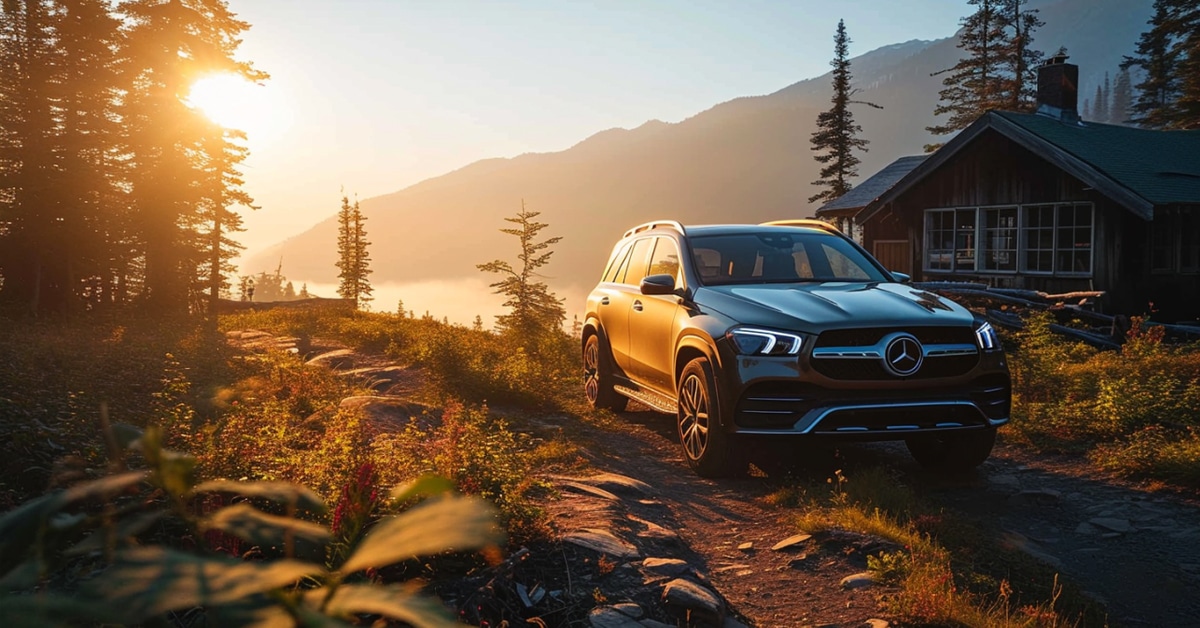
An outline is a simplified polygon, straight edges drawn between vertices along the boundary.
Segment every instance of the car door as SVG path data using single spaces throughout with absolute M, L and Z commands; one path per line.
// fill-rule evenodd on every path
M 642 295 L 639 289 L 631 304 L 629 319 L 630 339 L 630 362 L 633 376 L 638 382 L 668 394 L 674 394 L 674 323 L 679 311 L 679 297 L 675 295 Z M 661 236 L 654 238 L 654 245 L 646 275 L 667 274 L 674 276 L 676 287 L 682 285 L 679 248 L 673 238 Z
M 645 276 L 649 255 L 653 246 L 653 238 L 647 237 L 634 242 L 631 252 L 622 268 L 617 274 L 609 288 L 609 292 L 600 300 L 601 322 L 607 334 L 613 359 L 618 369 L 631 379 L 638 381 L 631 368 L 630 353 L 630 314 L 634 306 L 634 301 L 641 297 L 639 286 L 641 279 Z

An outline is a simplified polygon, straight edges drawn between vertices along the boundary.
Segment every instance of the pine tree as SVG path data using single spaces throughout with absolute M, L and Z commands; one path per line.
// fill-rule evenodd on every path
M 881 109 L 878 105 L 850 99 L 859 90 L 851 88 L 850 61 L 848 57 L 848 45 L 851 41 L 847 36 L 843 20 L 839 20 L 834 40 L 835 46 L 835 56 L 831 62 L 833 82 L 832 107 L 817 116 L 817 130 L 812 133 L 811 142 L 813 151 L 828 151 L 813 158 L 818 162 L 825 165 L 820 171 L 820 178 L 812 184 L 828 188 L 808 198 L 809 203 L 835 199 L 843 195 L 853 187 L 849 180 L 857 176 L 857 170 L 860 160 L 855 154 L 856 150 L 867 151 L 868 141 L 857 136 L 862 130 L 861 126 L 855 123 L 850 108 L 850 104 L 864 104 Z
M 1134 56 L 1126 56 L 1122 64 L 1122 69 L 1141 68 L 1144 79 L 1136 85 L 1136 96 L 1131 108 L 1131 121 L 1141 126 L 1160 129 L 1177 128 L 1180 116 L 1179 101 L 1182 94 L 1179 72 L 1180 50 L 1175 42 L 1181 23 L 1179 19 L 1181 4 L 1194 3 L 1195 0 L 1154 0 L 1154 14 L 1148 22 L 1151 27 L 1140 36 Z
M 1110 77 L 1108 72 L 1106 72 L 1102 92 L 1102 98 L 1104 105 L 1104 117 L 1098 121 L 1108 123 L 1112 122 L 1113 112 L 1111 105 L 1112 101 Z
M 1112 99 L 1110 103 L 1109 122 L 1113 124 L 1125 124 L 1129 118 L 1129 112 L 1132 101 L 1132 88 L 1129 70 L 1126 68 L 1119 71 L 1113 86 Z
M 1082 110 L 1081 118 L 1085 120 L 1092 120 L 1092 117 L 1090 109 L 1090 100 L 1085 98 L 1083 103 Z
M 483 331 L 483 322 L 481 316 L 477 314 L 473 321 L 472 328 L 475 331 Z
M 969 4 L 977 8 L 973 14 L 962 19 L 958 45 L 966 54 L 953 68 L 935 72 L 934 76 L 946 74 L 935 112 L 935 116 L 949 116 L 943 124 L 926 128 L 935 135 L 947 135 L 965 128 L 990 109 L 1033 110 L 1036 87 L 1036 69 L 1042 55 L 1031 48 L 1034 31 L 1043 24 L 1034 10 L 1022 10 L 1025 0 L 968 0 Z M 925 147 L 927 152 L 934 150 L 941 144 L 930 144 Z
M 339 270 L 339 282 L 338 293 L 342 298 L 352 300 L 355 310 L 371 300 L 372 289 L 368 277 L 372 271 L 369 267 L 370 259 L 367 248 L 371 242 L 366 241 L 365 217 L 362 213 L 357 200 L 351 205 L 347 196 L 343 195 L 341 208 L 338 215 L 339 234 L 338 241 L 338 260 L 335 264 Z
M 501 331 L 516 334 L 525 342 L 535 341 L 549 331 L 560 329 L 565 317 L 565 310 L 561 302 L 539 278 L 538 270 L 546 265 L 554 252 L 548 248 L 561 241 L 562 237 L 553 237 L 538 241 L 538 233 L 549 224 L 535 221 L 540 212 L 528 211 L 523 200 L 521 209 L 515 217 L 503 219 L 518 227 L 501 229 L 501 232 L 517 237 L 520 245 L 520 267 L 514 268 L 508 261 L 496 260 L 476 266 L 480 271 L 502 275 L 502 279 L 490 285 L 496 294 L 506 295 L 507 299 L 503 305 L 510 309 L 509 313 L 497 316 L 497 326 Z
M 233 57 L 241 40 L 238 35 L 250 26 L 230 13 L 225 0 L 130 0 L 120 6 L 130 24 L 126 59 L 132 88 L 123 100 L 131 167 L 131 187 L 140 244 L 144 249 L 146 301 L 160 311 L 182 311 L 188 306 L 189 292 L 195 290 L 198 266 L 220 256 L 224 212 L 245 197 L 233 168 L 246 154 L 230 147 L 229 138 L 212 139 L 212 124 L 184 101 L 194 81 L 205 74 L 227 72 L 258 81 L 267 76 Z M 205 223 L 212 225 L 207 234 L 202 230 Z
M 1001 60 L 1000 67 L 1006 76 L 1001 88 L 1006 95 L 1005 108 L 1011 111 L 1032 112 L 1036 107 L 1037 85 L 1037 69 L 1041 63 L 1043 56 L 1041 52 L 1032 48 L 1033 32 L 1045 24 L 1038 16 L 1038 10 L 1023 10 L 1023 6 L 1028 0 L 1003 0 L 1000 14 L 1010 32 L 1007 40 L 1002 41 L 998 53 Z
M 1101 84 L 1097 84 L 1094 100 L 1094 105 L 1092 113 L 1092 120 L 1099 122 L 1106 122 L 1108 115 L 1106 103 L 1104 98 L 1103 89 Z
M 1178 37 L 1177 47 L 1179 58 L 1180 94 L 1177 104 L 1178 118 L 1175 128 L 1186 129 L 1200 129 L 1200 3 L 1195 0 L 1179 0 L 1175 31 Z

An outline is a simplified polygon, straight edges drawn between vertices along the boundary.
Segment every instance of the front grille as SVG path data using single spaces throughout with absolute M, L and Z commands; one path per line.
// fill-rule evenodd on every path
M 815 347 L 870 346 L 879 342 L 885 335 L 897 332 L 909 333 L 917 338 L 923 345 L 940 344 L 975 344 L 976 340 L 973 329 L 966 327 L 919 327 L 897 328 L 882 328 L 839 329 L 822 332 L 816 340 Z
M 818 423 L 813 433 L 830 434 L 877 433 L 901 433 L 908 431 L 984 426 L 985 421 L 976 409 L 966 405 L 948 405 L 942 406 L 854 409 L 835 411 Z
M 913 375 L 903 378 L 899 378 L 886 371 L 879 359 L 812 359 L 813 369 L 830 379 L 850 381 L 885 380 L 921 380 L 960 376 L 967 373 L 976 366 L 979 360 L 979 354 L 953 356 L 927 357 L 919 370 Z

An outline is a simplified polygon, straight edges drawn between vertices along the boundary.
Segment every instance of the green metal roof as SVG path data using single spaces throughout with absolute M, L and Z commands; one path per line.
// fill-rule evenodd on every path
M 1154 205 L 1183 204 L 1200 204 L 1200 131 L 1162 131 L 1087 122 L 1071 124 L 1043 115 L 995 111 L 990 113 L 1021 128 L 1087 164 L 1103 175 Z

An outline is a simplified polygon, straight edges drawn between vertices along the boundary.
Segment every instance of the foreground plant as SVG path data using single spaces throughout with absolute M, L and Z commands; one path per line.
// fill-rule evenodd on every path
M 115 473 L 31 500 L 0 517 L 0 590 L 19 592 L 0 598 L 0 615 L 9 618 L 8 627 L 66 625 L 83 620 L 107 623 L 138 624 L 181 614 L 201 616 L 208 625 L 344 626 L 365 616 L 386 617 L 418 626 L 452 626 L 454 621 L 436 599 L 421 594 L 413 583 L 379 584 L 362 574 L 410 559 L 450 551 L 471 551 L 494 546 L 502 540 L 493 507 L 481 499 L 448 494 L 449 482 L 429 477 L 391 491 L 392 502 L 410 502 L 420 496 L 428 499 L 400 514 L 384 517 L 342 551 L 330 553 L 335 537 L 327 527 L 299 517 L 301 513 L 324 514 L 327 507 L 315 493 L 301 485 L 279 482 L 194 481 L 194 459 L 161 448 L 161 431 L 151 428 L 129 443 L 145 460 L 147 469 Z M 209 550 L 201 540 L 223 535 L 235 538 L 255 549 L 238 558 Z M 191 547 L 155 544 L 155 538 L 193 539 Z M 201 515 L 196 512 L 199 503 L 215 508 Z M 337 566 L 324 563 L 325 556 L 339 556 Z

